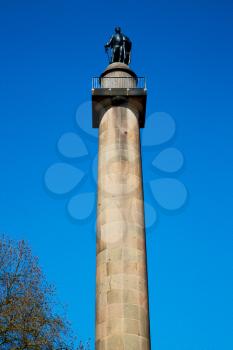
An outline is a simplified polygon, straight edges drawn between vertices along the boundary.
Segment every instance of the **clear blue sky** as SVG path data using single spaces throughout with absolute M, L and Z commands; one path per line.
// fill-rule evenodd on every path
M 93 219 L 80 223 L 70 220 L 65 210 L 68 194 L 59 199 L 46 192 L 43 179 L 47 167 L 60 159 L 56 147 L 57 140 L 66 131 L 78 132 L 75 117 L 77 106 L 91 98 L 91 76 L 100 74 L 107 64 L 103 46 L 116 24 L 120 25 L 133 42 L 133 55 L 132 68 L 140 75 L 146 75 L 148 80 L 148 114 L 154 112 L 167 112 L 173 116 L 177 125 L 175 143 L 185 156 L 185 168 L 178 174 L 189 190 L 189 201 L 179 213 L 170 215 L 157 207 L 159 218 L 155 227 L 147 233 L 152 350 L 233 350 L 232 324 L 233 304 L 232 262 L 233 232 L 232 213 L 232 181 L 233 121 L 232 117 L 233 5 L 231 1 L 182 0 L 134 1 L 52 1 L 0 0 L 0 24 L 1 42 L 0 65 L 0 232 L 4 232 L 15 238 L 26 238 L 38 256 L 48 279 L 56 285 L 59 299 L 67 305 L 69 318 L 81 339 L 94 338 L 95 258 L 95 240 L 93 232 Z M 96 141 L 89 140 L 89 153 L 91 158 L 95 154 L 97 147 Z M 77 191 L 88 190 L 91 185 L 87 179 Z M 150 176 L 150 168 L 144 167 L 144 178 Z M 151 197 L 146 190 L 145 199 L 152 205 Z M 88 171 L 88 161 L 81 165 Z

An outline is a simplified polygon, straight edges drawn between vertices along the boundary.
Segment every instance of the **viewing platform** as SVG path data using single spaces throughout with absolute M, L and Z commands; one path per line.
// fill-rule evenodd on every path
M 102 117 L 106 110 L 112 106 L 126 106 L 138 111 L 138 117 L 140 129 L 144 127 L 145 121 L 146 104 L 147 92 L 146 81 L 145 77 L 139 77 L 125 64 L 119 62 L 110 64 L 104 72 L 98 77 L 92 77 L 92 93 L 93 115 L 93 127 L 98 128 Z

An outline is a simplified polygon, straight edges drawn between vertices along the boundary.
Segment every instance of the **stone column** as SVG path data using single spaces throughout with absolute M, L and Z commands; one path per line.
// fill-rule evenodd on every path
M 143 197 L 140 148 L 139 115 L 138 110 L 125 103 L 109 106 L 104 113 L 100 121 L 99 128 L 98 188 L 97 217 L 97 261 L 96 284 L 96 350 L 150 350 L 148 301 L 146 256 Z M 128 71 L 112 71 L 104 76 L 115 76 L 115 87 L 120 84 L 127 88 L 136 85 L 136 77 L 127 67 Z M 110 80 L 102 78 L 102 84 L 109 87 Z M 118 76 L 131 76 L 129 80 L 117 79 Z

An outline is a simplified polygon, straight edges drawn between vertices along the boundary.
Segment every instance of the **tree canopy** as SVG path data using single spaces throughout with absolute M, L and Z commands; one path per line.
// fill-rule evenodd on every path
M 55 312 L 56 307 L 54 289 L 47 283 L 43 274 L 38 264 L 38 259 L 34 257 L 28 245 L 23 241 L 16 242 L 2 235 L 0 242 L 0 350 L 73 350 L 74 348 L 69 326 L 64 316 Z M 81 342 L 77 349 L 85 349 Z

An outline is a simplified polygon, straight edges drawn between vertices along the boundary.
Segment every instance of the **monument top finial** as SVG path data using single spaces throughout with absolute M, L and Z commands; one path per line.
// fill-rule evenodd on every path
M 105 44 L 105 49 L 108 54 L 109 63 L 120 62 L 124 63 L 128 65 L 129 65 L 131 57 L 131 53 L 132 43 L 130 39 L 125 35 L 122 33 L 121 29 L 118 25 L 115 29 L 115 34 L 113 34 L 109 41 Z M 110 57 L 109 53 L 108 49 L 111 49 L 111 55 Z

